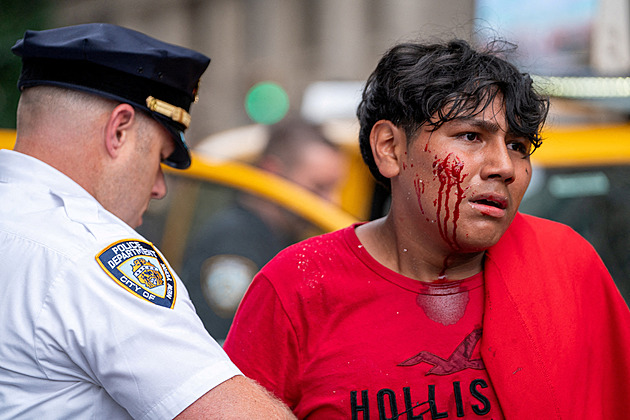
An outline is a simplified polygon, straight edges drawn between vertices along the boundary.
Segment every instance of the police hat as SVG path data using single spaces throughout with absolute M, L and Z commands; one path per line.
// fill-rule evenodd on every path
M 18 84 L 19 90 L 38 85 L 54 85 L 93 93 L 117 101 L 128 103 L 152 116 L 172 133 L 177 147 L 174 153 L 164 163 L 182 170 L 190 165 L 191 159 L 184 137 L 184 131 L 190 124 L 189 106 L 196 100 L 199 80 L 211 60 L 204 55 L 192 50 L 160 41 L 138 32 L 114 25 L 98 23 L 79 25 L 41 31 L 26 31 L 23 39 L 17 41 L 11 51 L 22 58 L 22 72 Z

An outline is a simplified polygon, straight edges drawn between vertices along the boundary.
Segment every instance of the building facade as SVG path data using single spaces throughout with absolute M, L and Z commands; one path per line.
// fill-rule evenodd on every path
M 192 108 L 193 123 L 188 137 L 193 145 L 207 135 L 251 122 L 244 108 L 246 92 L 255 84 L 262 81 L 272 81 L 282 86 L 288 94 L 292 112 L 298 112 L 304 90 L 312 82 L 324 80 L 365 80 L 386 48 L 401 40 L 432 37 L 449 38 L 455 36 L 469 39 L 473 31 L 474 0 L 443 1 L 435 0 L 110 0 L 64 0 L 57 3 L 53 19 L 56 26 L 93 22 L 114 23 L 144 32 L 159 39 L 196 49 L 210 56 L 212 61 L 202 80 L 199 103 Z

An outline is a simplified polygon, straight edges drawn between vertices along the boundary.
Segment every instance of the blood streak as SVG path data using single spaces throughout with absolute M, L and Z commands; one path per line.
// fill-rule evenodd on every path
M 416 195 L 421 214 L 425 215 L 427 221 L 431 223 L 431 220 L 426 214 L 423 207 L 421 199 L 424 194 L 425 189 L 425 185 L 423 181 L 419 178 L 414 178 L 414 186 L 416 191 Z M 429 147 L 429 141 L 425 145 L 424 152 L 430 152 Z M 410 166 L 413 167 L 413 164 Z
M 414 186 L 416 191 L 416 195 L 421 213 L 426 216 L 422 203 L 421 199 L 424 193 L 424 184 L 422 180 L 418 178 L 414 178 Z M 427 216 L 427 221 L 430 221 L 428 217 Z
M 468 174 L 462 174 L 464 166 L 463 162 L 456 156 L 450 153 L 447 156 L 440 160 L 436 154 L 433 164 L 433 173 L 440 183 L 437 200 L 433 202 L 437 208 L 437 220 L 439 233 L 446 243 L 450 245 L 452 249 L 460 249 L 456 234 L 461 202 L 465 197 L 465 190 L 462 186 L 462 183 Z M 454 192 L 455 200 L 453 209 L 450 208 L 451 196 Z M 449 234 L 448 229 L 449 219 L 452 219 L 452 233 Z

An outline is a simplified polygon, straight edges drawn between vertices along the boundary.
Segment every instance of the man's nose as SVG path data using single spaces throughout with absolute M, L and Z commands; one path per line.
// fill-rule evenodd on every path
M 495 142 L 486 150 L 485 163 L 482 170 L 481 178 L 488 179 L 497 178 L 502 180 L 507 184 L 514 182 L 515 168 L 513 160 L 514 158 L 510 154 L 505 141 L 501 140 Z
M 152 190 L 151 195 L 151 199 L 160 199 L 164 198 L 167 192 L 167 188 L 164 174 L 160 165 Z

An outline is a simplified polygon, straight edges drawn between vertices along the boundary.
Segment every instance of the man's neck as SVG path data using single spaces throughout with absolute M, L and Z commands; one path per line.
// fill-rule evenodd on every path
M 405 276 L 424 282 L 459 280 L 470 277 L 482 271 L 485 252 L 461 253 L 435 247 L 430 242 L 406 241 L 396 234 L 396 230 L 391 225 L 391 221 L 386 217 L 365 224 L 358 227 L 356 233 L 367 252 L 381 264 L 394 271 Z

